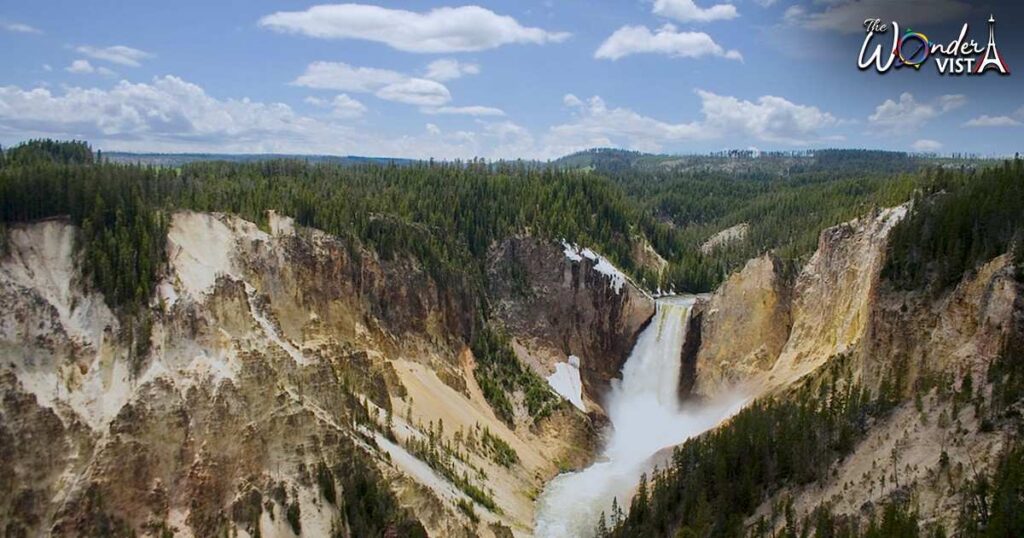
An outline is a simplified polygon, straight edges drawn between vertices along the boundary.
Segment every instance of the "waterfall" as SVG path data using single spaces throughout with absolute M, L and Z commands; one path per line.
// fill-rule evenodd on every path
M 544 538 L 592 537 L 602 511 L 609 515 L 614 498 L 625 512 L 641 474 L 649 470 L 651 457 L 661 450 L 678 444 L 710 428 L 742 407 L 744 400 L 733 398 L 729 401 L 689 408 L 680 405 L 678 394 L 681 352 L 690 311 L 695 299 L 691 296 L 662 299 L 657 302 L 656 313 L 648 327 L 643 331 L 622 370 L 622 380 L 614 380 L 605 407 L 611 423 L 606 445 L 598 462 L 581 471 L 560 475 L 548 484 L 538 500 L 535 535 Z

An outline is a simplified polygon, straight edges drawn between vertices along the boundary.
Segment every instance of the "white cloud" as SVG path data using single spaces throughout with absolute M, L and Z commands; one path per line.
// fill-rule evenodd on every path
M 697 6 L 693 0 L 655 0 L 653 12 L 658 15 L 674 19 L 683 22 L 706 22 L 732 19 L 738 16 L 737 8 L 730 4 L 717 4 L 705 9 Z
M 843 33 L 863 33 L 863 21 L 869 18 L 880 18 L 887 24 L 892 21 L 900 22 L 911 21 L 916 25 L 927 25 L 952 20 L 960 20 L 969 10 L 969 4 L 961 0 L 902 0 L 897 2 L 890 0 L 832 0 L 825 2 L 814 2 L 818 5 L 824 5 L 823 10 L 811 11 L 801 6 L 794 5 L 787 9 L 784 16 L 786 22 L 815 30 L 836 31 Z
M 354 67 L 348 64 L 340 62 L 324 62 L 320 61 L 308 65 L 305 72 L 296 79 L 292 84 L 311 88 L 360 92 L 372 92 L 384 86 L 406 80 L 406 76 L 398 72 L 384 69 L 361 67 Z
M 512 157 L 529 154 L 503 154 L 502 137 L 490 131 L 489 123 L 481 123 L 481 131 L 441 136 L 383 134 L 337 121 L 333 112 L 324 118 L 301 115 L 285 104 L 237 99 L 216 99 L 200 87 L 173 76 L 166 76 L 144 83 L 119 82 L 110 89 L 71 87 L 56 93 L 41 87 L 25 89 L 14 86 L 0 87 L 0 139 L 5 145 L 32 137 L 83 138 L 106 150 L 136 151 L 331 154 L 377 155 L 416 158 Z M 314 104 L 334 104 L 336 100 L 317 102 L 314 97 Z
M 80 59 L 73 61 L 65 70 L 71 73 L 78 74 L 84 74 L 93 73 L 95 70 L 88 60 Z
M 422 112 L 432 115 L 456 115 L 481 116 L 506 116 L 505 112 L 499 108 L 484 106 L 442 106 L 444 107 L 426 108 L 421 109 Z
M 929 139 L 919 139 L 912 144 L 912 148 L 916 151 L 921 152 L 934 152 L 939 150 L 942 148 L 942 144 L 937 141 Z
M 486 115 L 475 118 L 473 129 L 449 132 L 430 128 L 406 135 L 378 132 L 364 125 L 356 128 L 342 119 L 361 107 L 352 97 L 308 98 L 306 102 L 329 111 L 320 116 L 299 114 L 286 104 L 238 99 L 220 99 L 209 95 L 200 87 L 171 75 L 143 83 L 118 82 L 111 89 L 70 87 L 55 92 L 41 87 L 26 90 L 15 86 L 0 87 L 0 143 L 9 143 L 33 137 L 82 138 L 105 150 L 134 151 L 335 154 L 373 155 L 418 158 L 552 158 L 586 147 L 614 145 L 655 152 L 670 144 L 724 139 L 737 144 L 767 141 L 796 144 L 824 140 L 816 130 L 836 124 L 836 119 L 814 107 L 798 105 L 781 98 L 766 96 L 752 102 L 701 91 L 702 117 L 692 121 L 670 122 L 650 117 L 626 108 L 609 107 L 599 96 L 583 100 L 567 94 L 562 100 L 572 110 L 572 118 L 535 136 L 530 130 L 509 120 L 491 121 Z
M 47 72 L 52 72 L 53 69 L 51 65 L 49 64 L 43 64 L 42 67 L 43 70 Z
M 304 100 L 309 104 L 323 108 L 330 108 L 333 116 L 337 118 L 348 119 L 360 117 L 364 115 L 367 110 L 366 106 L 358 100 L 354 99 L 346 94 L 338 94 L 334 99 L 329 101 L 318 97 L 308 97 Z
M 441 129 L 435 124 L 431 123 L 427 123 L 425 127 L 427 132 L 432 135 L 437 136 L 441 135 L 442 133 Z
M 65 68 L 66 71 L 75 74 L 99 74 L 105 76 L 113 76 L 116 74 L 113 71 L 105 67 L 94 67 L 88 60 L 80 59 L 75 59 L 69 66 Z
M 374 68 L 356 67 L 340 62 L 313 62 L 292 84 L 311 88 L 336 90 L 375 94 L 378 98 L 391 101 L 427 107 L 438 107 L 451 101 L 451 94 L 446 86 L 435 80 L 411 77 L 396 71 Z
M 433 61 L 427 67 L 424 78 L 430 79 L 442 82 L 460 78 L 465 75 L 475 75 L 480 73 L 479 65 L 470 63 L 464 63 L 454 59 L 447 58 Z
M 796 104 L 784 98 L 775 96 L 762 96 L 755 102 L 724 96 L 701 90 L 696 90 L 702 101 L 702 112 L 705 118 L 703 124 L 705 128 L 723 136 L 727 134 L 741 134 L 761 141 L 797 145 L 802 145 L 823 139 L 818 134 L 819 130 L 837 125 L 839 121 L 832 114 L 822 111 L 816 107 Z
M 997 116 L 981 115 L 981 116 L 971 119 L 964 123 L 964 127 L 1012 127 L 1021 126 L 1022 122 L 1010 116 Z
M 411 78 L 406 80 L 387 85 L 377 91 L 375 95 L 379 98 L 386 100 L 408 104 L 430 107 L 444 105 L 452 99 L 449 91 L 444 85 L 432 80 L 416 78 Z
M 991 116 L 987 115 L 982 115 L 965 122 L 963 126 L 970 127 L 1015 127 L 1024 125 L 1024 106 L 1014 112 L 1008 115 Z
M 296 115 L 288 105 L 277 103 L 260 103 L 242 99 L 219 100 L 210 96 L 200 87 L 173 76 L 155 78 L 151 83 L 131 83 L 124 80 L 110 89 L 70 87 L 61 95 L 39 88 L 26 91 L 12 85 L 0 88 L 0 124 L 12 131 L 23 133 L 48 133 L 61 136 L 82 136 L 90 139 L 119 141 L 123 147 L 138 147 L 139 142 L 150 148 L 209 148 L 254 147 L 274 148 L 277 140 L 286 145 L 287 141 L 322 135 L 326 129 L 323 123 Z
M 574 121 L 552 127 L 545 138 L 547 147 L 541 152 L 549 156 L 556 156 L 595 146 L 620 146 L 635 150 L 655 152 L 662 151 L 665 145 L 675 142 L 746 138 L 765 142 L 800 145 L 827 139 L 818 134 L 819 130 L 834 126 L 840 123 L 834 116 L 815 107 L 796 104 L 780 97 L 764 96 L 753 102 L 700 90 L 695 91 L 701 101 L 702 120 L 672 123 L 645 116 L 627 108 L 609 108 L 602 98 L 596 96 L 584 101 L 572 94 L 563 97 L 563 103 L 577 112 Z
M 583 102 L 576 96 L 570 93 L 563 96 L 563 104 L 568 107 L 575 107 L 582 106 Z
M 16 33 L 22 33 L 41 34 L 42 31 L 34 27 L 27 24 L 17 22 L 0 20 L 0 29 Z
M 742 60 L 742 55 L 736 50 L 727 51 L 704 32 L 680 32 L 672 24 L 666 24 L 653 33 L 646 26 L 625 26 L 619 29 L 603 42 L 594 54 L 594 58 L 616 60 L 632 54 L 649 53 L 663 54 L 675 57 L 697 58 L 710 55 L 735 60 Z
M 337 39 L 360 39 L 383 43 L 402 51 L 420 53 L 438 53 L 476 51 L 494 48 L 507 44 L 522 43 L 540 44 L 564 41 L 571 34 L 521 26 L 513 17 L 500 15 L 479 6 L 441 7 L 423 13 L 362 4 L 326 4 L 311 7 L 305 11 L 277 12 L 260 19 L 259 25 L 279 32 L 300 34 L 318 38 Z
M 80 46 L 74 49 L 79 53 L 94 59 L 105 61 L 125 66 L 136 67 L 140 66 L 142 61 L 152 57 L 153 55 L 147 52 L 134 48 L 121 45 L 106 47 Z
M 905 128 L 911 129 L 919 127 L 945 113 L 960 107 L 968 101 L 964 95 L 954 94 L 941 96 L 928 103 L 918 102 L 910 92 L 904 92 L 897 101 L 889 99 L 880 104 L 868 119 L 871 124 L 889 133 Z
M 571 122 L 551 127 L 546 137 L 549 155 L 556 156 L 591 147 L 621 145 L 630 149 L 646 151 L 659 151 L 664 144 L 672 141 L 700 139 L 706 136 L 698 122 L 673 124 L 642 115 L 627 108 L 609 108 L 599 96 L 592 97 L 585 102 L 569 94 L 562 101 L 576 111 L 576 118 Z

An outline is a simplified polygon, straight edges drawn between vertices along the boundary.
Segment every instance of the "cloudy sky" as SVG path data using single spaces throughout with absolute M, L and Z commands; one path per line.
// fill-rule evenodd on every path
M 586 147 L 611 146 L 654 152 L 691 153 L 736 148 L 785 149 L 852 147 L 1006 155 L 1024 145 L 1024 8 L 1015 1 L 917 0 L 506 0 L 474 4 L 428 1 L 323 4 L 296 0 L 136 1 L 35 0 L 0 4 L 0 145 L 40 136 L 85 138 L 104 150 L 254 153 L 268 152 L 451 158 L 554 158 Z M 883 75 L 857 70 L 856 60 L 865 35 L 860 22 L 870 15 L 894 20 L 944 44 L 956 38 L 964 22 L 971 24 L 968 36 L 986 44 L 988 14 L 997 17 L 997 44 L 1012 74 L 969 77 L 939 76 L 931 60 L 919 71 L 904 69 Z

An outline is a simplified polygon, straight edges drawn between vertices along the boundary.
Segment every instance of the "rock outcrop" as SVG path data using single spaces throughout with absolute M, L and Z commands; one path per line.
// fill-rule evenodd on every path
M 872 507 L 884 505 L 893 498 L 913 498 L 924 523 L 938 522 L 953 529 L 958 500 L 949 485 L 965 481 L 965 466 L 979 473 L 994 465 L 1006 435 L 991 423 L 983 428 L 988 368 L 1003 352 L 1008 341 L 1024 339 L 1024 291 L 1008 255 L 999 256 L 964 276 L 959 284 L 943 291 L 900 291 L 882 277 L 890 231 L 906 213 L 906 206 L 884 210 L 823 231 L 816 251 L 792 282 L 782 277 L 779 266 L 768 256 L 753 260 L 695 308 L 695 321 L 700 327 L 699 349 L 683 356 L 683 365 L 692 360 L 694 394 L 706 397 L 737 389 L 752 396 L 792 397 L 800 392 L 788 390 L 830 375 L 828 364 L 843 364 L 851 379 L 892 404 L 892 411 L 864 427 L 869 429 L 850 455 L 836 462 L 824 482 L 803 486 L 785 486 L 759 508 L 748 525 L 789 498 L 799 519 L 827 500 L 834 512 L 856 518 L 872 516 Z M 951 396 L 971 386 L 973 378 L 975 405 L 961 405 Z M 898 460 L 898 480 L 892 479 L 893 460 Z
M 766 254 L 747 263 L 742 270 L 731 275 L 714 294 L 699 301 L 691 314 L 697 323 L 688 333 L 699 339 L 696 353 L 684 351 L 683 365 L 692 364 L 693 379 L 688 379 L 685 367 L 681 386 L 693 385 L 692 392 L 697 395 L 710 395 L 722 388 L 736 384 L 770 370 L 789 337 L 790 329 L 791 283 L 786 280 L 781 263 L 773 254 Z
M 558 470 L 558 462 L 580 463 L 590 458 L 596 431 L 585 415 L 566 405 L 531 428 L 511 428 L 496 417 L 473 379 L 474 360 L 467 344 L 481 306 L 471 285 L 455 282 L 440 284 L 411 258 L 384 259 L 353 242 L 294 225 L 290 219 L 271 213 L 268 229 L 229 215 L 182 212 L 174 215 L 168 236 L 168 267 L 146 312 L 152 321 L 150 349 L 142 355 L 122 337 L 122 319 L 107 308 L 102 297 L 85 288 L 75 260 L 75 227 L 60 219 L 10 227 L 8 252 L 0 262 L 0 488 L 0 520 L 7 535 L 144 535 L 215 536 L 358 535 L 365 532 L 363 510 L 389 510 L 390 532 L 403 535 L 417 525 L 438 536 L 529 535 L 533 520 L 532 494 Z M 578 279 L 579 301 L 534 316 L 577 323 L 571 331 L 553 333 L 565 338 L 565 349 L 613 362 L 628 344 L 621 343 L 643 320 L 620 331 L 615 323 L 644 317 L 622 303 L 614 317 L 603 317 L 603 307 L 615 308 L 616 297 L 636 297 L 631 287 L 618 296 L 597 273 L 568 265 L 555 247 L 555 265 L 535 264 L 537 278 Z M 500 304 L 510 311 L 525 312 L 511 297 Z M 427 444 L 439 449 L 443 456 L 421 452 Z
M 585 394 L 594 402 L 599 402 L 611 379 L 617 377 L 640 332 L 655 313 L 654 300 L 615 269 L 596 253 L 570 245 L 563 245 L 527 237 L 513 237 L 495 246 L 490 253 L 488 266 L 489 294 L 493 316 L 503 324 L 512 337 L 521 358 L 544 376 L 553 373 L 555 363 L 567 361 L 569 356 L 578 356 Z

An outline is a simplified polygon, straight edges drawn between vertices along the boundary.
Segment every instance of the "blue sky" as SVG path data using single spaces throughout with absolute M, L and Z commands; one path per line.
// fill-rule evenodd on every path
M 677 0 L 441 2 L 430 1 L 351 4 L 257 0 L 149 2 L 38 0 L 0 4 L 0 46 L 5 63 L 0 75 L 0 144 L 41 136 L 85 138 L 104 150 L 315 153 L 450 158 L 552 158 L 587 147 L 611 146 L 655 152 L 690 153 L 736 148 L 783 149 L 850 147 L 1005 155 L 1021 150 L 1024 132 L 1024 10 L 1017 1 L 969 2 L 962 0 Z M 997 43 L 1011 74 L 1003 77 L 992 70 L 981 76 L 941 76 L 930 61 L 918 71 L 907 68 L 881 75 L 856 69 L 857 56 L 866 35 L 859 22 L 871 15 L 926 33 L 933 42 L 950 42 L 967 21 L 970 37 L 986 44 L 988 14 L 995 14 Z

